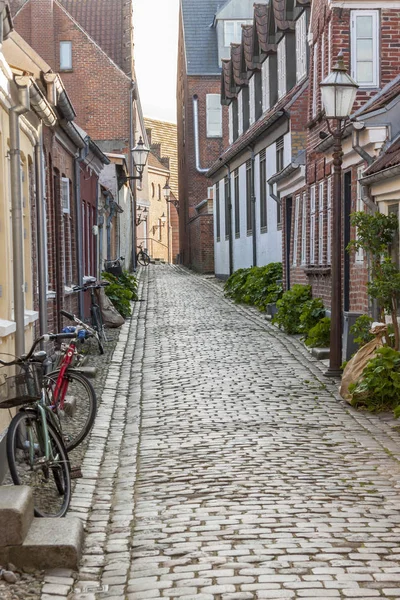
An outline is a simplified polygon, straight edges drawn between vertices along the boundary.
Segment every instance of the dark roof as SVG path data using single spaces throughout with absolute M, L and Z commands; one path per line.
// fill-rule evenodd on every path
M 254 20 L 256 32 L 260 49 L 261 52 L 266 55 L 270 54 L 272 52 L 276 52 L 276 47 L 275 43 L 271 43 L 269 33 L 270 11 L 270 4 L 254 4 Z
M 295 29 L 295 25 L 294 21 L 287 18 L 287 0 L 272 0 L 273 12 L 274 12 L 276 28 L 282 31 L 293 30 Z
M 382 90 L 375 95 L 355 113 L 355 117 L 373 112 L 383 108 L 389 104 L 393 100 L 398 96 L 400 96 L 400 73 L 395 78 L 388 83 Z
M 181 4 L 184 34 L 186 52 L 187 72 L 190 75 L 201 75 L 212 74 L 219 75 L 221 70 L 218 64 L 218 54 L 217 35 L 216 30 L 213 26 L 214 15 L 222 4 L 221 0 L 181 0 Z
M 400 165 L 400 137 L 398 137 L 376 160 L 364 173 L 362 177 L 366 177 L 372 175 L 389 168 Z
M 122 69 L 124 69 L 124 50 L 123 46 L 125 38 L 123 34 L 125 29 L 129 29 L 131 23 L 125 22 L 124 24 L 123 0 L 59 0 L 62 5 L 70 14 L 97 43 L 110 58 Z M 127 48 L 125 52 L 130 52 Z

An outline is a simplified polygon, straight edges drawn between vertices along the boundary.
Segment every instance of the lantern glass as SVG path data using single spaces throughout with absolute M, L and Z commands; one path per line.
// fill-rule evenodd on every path
M 327 118 L 345 119 L 351 115 L 354 102 L 356 97 L 358 86 L 356 82 L 347 74 L 343 61 L 343 57 L 339 56 L 338 61 L 333 70 L 324 80 L 320 85 L 321 89 L 321 96 L 322 104 L 325 110 L 325 114 Z
M 163 188 L 164 198 L 167 200 L 169 200 L 171 191 L 171 189 L 168 182 L 167 182 Z
M 147 162 L 148 155 L 150 151 L 145 145 L 141 137 L 140 138 L 138 144 L 132 149 L 132 153 L 135 166 L 139 171 L 143 171 L 144 168 Z

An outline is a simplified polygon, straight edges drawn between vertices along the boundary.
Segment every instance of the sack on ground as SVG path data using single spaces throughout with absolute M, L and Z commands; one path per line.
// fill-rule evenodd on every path
M 349 360 L 344 370 L 340 390 L 340 395 L 349 402 L 351 401 L 351 395 L 349 392 L 349 386 L 353 383 L 357 383 L 362 376 L 362 374 L 369 361 L 374 358 L 377 349 L 383 346 L 383 339 L 387 333 L 387 326 L 383 324 L 375 324 L 371 329 L 371 333 L 375 335 L 376 337 L 358 350 L 354 357 Z
M 102 317 L 103 321 L 105 327 L 112 328 L 117 328 L 124 324 L 125 320 L 116 309 L 106 294 L 104 288 L 99 288 L 101 289 L 96 289 L 96 293 L 101 312 Z

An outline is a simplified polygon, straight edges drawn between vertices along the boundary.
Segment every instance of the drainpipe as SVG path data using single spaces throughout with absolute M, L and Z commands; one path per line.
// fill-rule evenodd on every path
M 77 263 L 78 285 L 83 285 L 83 228 L 82 217 L 81 193 L 80 176 L 80 164 L 83 159 L 80 152 L 79 155 L 75 157 L 74 161 L 75 181 L 75 195 L 76 217 L 77 230 L 76 234 L 77 254 Z M 79 314 L 82 320 L 84 316 L 84 303 L 83 292 L 79 292 L 78 298 Z
M 199 133 L 198 110 L 198 96 L 195 94 L 193 97 L 193 107 L 194 129 L 194 133 L 195 155 L 195 165 L 198 172 L 203 174 L 207 173 L 208 169 L 206 168 L 201 168 L 200 161 L 199 138 Z
M 136 234 L 136 191 L 135 180 L 131 180 L 130 182 L 131 196 L 131 216 L 132 238 L 131 261 L 131 268 L 134 273 L 136 270 L 136 247 L 137 243 Z M 134 176 L 134 163 L 132 150 L 135 146 L 134 124 L 133 111 L 133 103 L 135 95 L 135 83 L 132 79 L 130 91 L 130 175 Z
M 15 77 L 18 88 L 18 104 L 12 107 L 9 112 L 10 136 L 10 164 L 11 186 L 11 204 L 13 260 L 14 295 L 14 318 L 16 323 L 15 346 L 15 355 L 20 356 L 25 352 L 25 293 L 24 270 L 24 246 L 22 200 L 20 135 L 19 122 L 20 116 L 30 110 L 29 88 L 31 83 L 28 77 Z
M 46 234 L 45 197 L 44 169 L 45 170 L 43 154 L 43 126 L 41 122 L 39 128 L 38 137 L 38 141 L 35 146 L 35 162 L 36 194 L 37 228 L 38 276 L 39 298 L 39 317 L 40 335 L 46 334 L 47 330 L 48 315 L 47 310 L 47 283 L 46 260 Z
M 366 161 L 369 167 L 374 161 L 374 158 L 360 146 L 359 139 L 360 134 L 360 130 L 365 127 L 364 123 L 358 123 L 353 125 L 354 127 L 358 126 L 355 129 L 355 136 L 353 136 L 352 148 Z
M 112 220 L 115 215 L 116 211 L 116 207 L 115 202 L 109 199 L 109 204 L 110 212 L 106 222 L 107 238 L 107 260 L 111 260 L 111 224 Z
M 256 202 L 254 178 L 254 171 L 255 161 L 254 148 L 250 146 L 248 148 L 251 153 L 251 191 L 252 213 L 252 229 L 253 233 L 252 238 L 253 262 L 253 266 L 257 266 L 257 254 L 256 221 Z
M 232 213 L 233 215 L 232 206 L 231 181 L 231 172 L 229 164 L 224 166 L 227 170 L 228 176 L 228 199 L 229 221 L 229 274 L 232 275 L 233 271 L 233 247 L 232 230 L 233 232 L 232 223 Z

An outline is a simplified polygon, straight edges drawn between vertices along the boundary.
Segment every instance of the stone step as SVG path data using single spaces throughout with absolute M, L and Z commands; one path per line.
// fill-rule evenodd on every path
M 18 567 L 29 567 L 37 569 L 58 568 L 77 569 L 81 555 L 83 539 L 83 524 L 79 518 L 66 518 L 57 519 L 45 518 L 34 518 L 32 522 L 26 537 L 21 545 L 14 545 L 0 548 L 0 564 L 12 563 Z
M 33 494 L 31 488 L 27 486 L 0 486 L 0 547 L 17 546 L 21 545 L 25 539 L 34 517 L 34 505 Z

